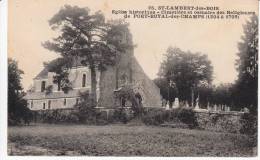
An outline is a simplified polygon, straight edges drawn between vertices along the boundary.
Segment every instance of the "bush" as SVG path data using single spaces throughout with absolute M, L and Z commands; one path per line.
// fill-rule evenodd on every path
M 195 114 L 192 109 L 183 108 L 180 108 L 176 109 L 169 110 L 157 109 L 153 109 L 147 110 L 142 118 L 142 121 L 147 125 L 159 125 L 165 122 L 182 123 L 186 124 L 191 128 L 197 127 L 198 125 Z
M 24 100 L 20 100 L 17 105 L 19 105 L 20 106 L 15 106 L 18 108 L 12 111 L 8 111 L 8 125 L 12 126 L 13 125 L 29 125 L 33 118 L 33 116 L 32 111 L 28 108 L 26 106 L 26 101 Z
M 177 111 L 178 114 L 177 115 L 178 119 L 182 122 L 186 124 L 191 128 L 197 127 L 198 125 L 197 119 L 193 110 L 191 109 L 184 108 L 180 108 L 179 111 Z
M 79 119 L 77 115 L 74 110 L 64 110 L 59 109 L 55 110 L 50 110 L 42 111 L 38 112 L 38 116 L 39 116 L 41 122 L 48 123 L 74 123 L 79 122 Z
M 144 116 L 143 114 L 142 121 L 147 125 L 159 125 L 163 123 L 164 121 L 163 117 L 164 119 L 163 113 L 164 115 L 163 111 L 164 112 L 162 109 L 158 109 L 152 108 L 150 109 L 148 109 L 144 111 Z
M 246 113 L 242 115 L 240 120 L 241 126 L 242 124 L 240 131 L 240 133 L 244 134 L 253 135 L 257 134 L 257 115 L 254 115 L 250 113 Z
M 125 124 L 130 120 L 131 120 L 132 116 L 128 111 L 129 110 L 121 109 L 116 109 L 108 112 L 104 111 L 93 110 L 91 109 L 85 108 L 83 109 L 76 108 L 72 109 L 63 109 L 47 110 L 37 111 L 37 118 L 39 122 L 48 123 L 79 123 L 91 125 L 104 125 L 110 123 L 121 122 Z M 9 122 L 12 123 L 14 122 Z
M 122 108 L 118 109 L 117 109 L 113 112 L 112 119 L 113 117 L 113 121 L 121 122 L 125 124 L 128 122 L 129 118 L 127 116 L 126 111 Z

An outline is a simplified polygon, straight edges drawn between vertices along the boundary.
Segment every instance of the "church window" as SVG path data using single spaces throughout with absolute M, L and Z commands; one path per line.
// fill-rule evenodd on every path
M 83 74 L 82 79 L 82 87 L 86 87 L 86 74 Z
M 123 98 L 121 98 L 121 106 L 124 107 L 126 106 L 126 100 L 123 96 Z
M 43 103 L 43 109 L 45 109 L 45 103 Z
M 51 107 L 51 100 L 49 100 L 48 103 L 48 109 L 52 108 Z
M 64 100 L 64 104 L 63 102 L 64 106 L 66 106 L 66 97 Z
M 122 86 L 128 84 L 128 76 L 125 74 L 124 74 L 120 76 L 120 86 Z
M 31 101 L 31 108 L 33 108 L 33 101 Z
M 61 88 L 61 84 L 60 79 L 57 84 L 58 86 L 58 90 L 59 92 Z
M 41 83 L 41 92 L 44 92 L 46 83 L 47 82 L 43 81 Z
M 77 106 L 79 102 L 79 98 L 76 98 L 76 104 Z

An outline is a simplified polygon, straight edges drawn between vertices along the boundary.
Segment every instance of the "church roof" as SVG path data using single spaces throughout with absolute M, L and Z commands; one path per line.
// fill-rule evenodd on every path
M 55 62 L 60 58 L 56 58 L 58 59 L 55 59 L 51 61 L 46 65 L 44 67 L 41 71 L 41 72 L 36 75 L 34 79 L 46 79 L 48 78 L 48 74 L 50 67 L 53 63 L 57 63 Z M 72 67 L 79 67 L 83 65 L 81 63 L 82 59 L 83 58 L 73 58 L 72 65 Z
M 48 68 L 47 67 L 43 67 L 45 68 L 33 79 L 46 79 L 48 76 Z

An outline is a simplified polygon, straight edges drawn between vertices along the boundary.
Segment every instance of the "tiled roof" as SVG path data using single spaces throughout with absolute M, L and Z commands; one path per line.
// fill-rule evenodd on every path
M 47 67 L 43 67 L 45 68 L 33 79 L 44 79 L 48 77 L 48 71 Z
M 44 79 L 48 77 L 49 67 L 50 64 L 51 66 L 52 63 L 56 63 L 54 62 L 59 58 L 55 59 L 49 62 L 48 65 L 45 65 L 44 68 L 34 79 Z M 83 65 L 81 64 L 82 58 L 78 57 L 79 58 L 73 58 L 72 65 L 72 67 L 79 67 Z

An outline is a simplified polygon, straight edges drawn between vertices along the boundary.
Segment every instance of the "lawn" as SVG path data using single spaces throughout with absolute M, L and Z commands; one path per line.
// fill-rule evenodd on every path
M 8 149 L 9 155 L 77 155 L 100 156 L 251 156 L 255 155 L 254 150 L 257 150 L 252 145 L 252 139 L 245 135 L 212 132 L 200 130 L 179 129 L 162 127 L 140 126 L 115 125 L 97 126 L 74 125 L 42 125 L 15 127 L 9 127 L 8 132 Z

